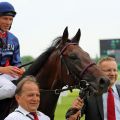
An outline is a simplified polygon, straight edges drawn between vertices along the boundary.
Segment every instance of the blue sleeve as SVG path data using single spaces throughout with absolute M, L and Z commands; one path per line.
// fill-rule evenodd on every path
M 21 65 L 20 54 L 20 46 L 17 38 L 16 38 L 13 40 L 15 47 L 13 54 L 12 65 L 17 66 Z

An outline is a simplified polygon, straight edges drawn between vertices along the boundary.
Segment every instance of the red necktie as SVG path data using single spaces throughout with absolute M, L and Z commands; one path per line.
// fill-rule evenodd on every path
M 6 32 L 1 32 L 0 30 L 0 38 L 5 38 L 6 36 Z
M 31 112 L 30 114 L 34 116 L 34 120 L 39 120 L 36 112 Z
M 112 92 L 112 88 L 109 88 L 108 91 L 107 105 L 107 116 L 108 120 L 116 120 L 115 113 L 115 108 L 114 101 L 114 97 Z

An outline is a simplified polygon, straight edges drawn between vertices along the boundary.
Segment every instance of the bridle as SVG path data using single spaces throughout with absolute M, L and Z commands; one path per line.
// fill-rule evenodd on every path
M 76 43 L 69 43 L 63 47 L 60 53 L 60 57 L 61 59 L 64 63 L 66 67 L 68 75 L 70 75 L 71 71 L 70 71 L 69 67 L 65 61 L 63 53 L 66 49 L 68 46 L 73 45 L 79 45 Z M 89 68 L 93 66 L 93 65 L 97 65 L 93 62 L 89 64 L 82 70 L 82 73 L 81 71 L 79 78 L 80 76 L 80 80 L 82 80 L 83 76 Z
M 73 86 L 69 85 L 69 81 L 70 82 L 68 79 L 67 88 L 61 89 L 50 90 L 40 89 L 41 92 L 50 92 L 55 94 L 58 95 L 62 92 L 65 91 L 70 90 L 72 92 L 73 89 L 82 89 L 80 90 L 84 89 L 84 90 L 88 89 L 88 88 L 90 85 L 86 80 L 82 80 L 83 76 L 89 68 L 93 66 L 93 65 L 97 65 L 96 64 L 92 62 L 92 63 L 89 64 L 84 68 L 80 74 L 79 79 L 79 84 Z M 70 69 L 67 63 L 66 62 L 63 54 L 65 50 L 66 50 L 68 46 L 73 45 L 79 45 L 76 43 L 69 43 L 65 45 L 59 52 L 60 57 L 61 61 L 60 60 L 62 66 L 62 62 L 63 63 L 67 71 L 67 75 L 72 77 L 72 79 L 76 79 L 75 75 L 71 75 L 73 74 Z M 62 75 L 62 69 L 61 72 L 61 80 L 63 80 Z

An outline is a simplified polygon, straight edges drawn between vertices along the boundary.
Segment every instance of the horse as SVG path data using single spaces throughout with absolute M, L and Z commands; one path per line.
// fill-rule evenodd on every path
M 68 89 L 72 89 L 69 87 L 72 86 L 79 85 L 81 80 L 85 80 L 86 81 L 93 86 L 95 90 L 102 93 L 106 91 L 109 84 L 109 80 L 108 79 L 95 63 L 93 62 L 88 53 L 83 50 L 79 45 L 79 42 L 81 34 L 80 28 L 74 37 L 70 39 L 68 37 L 68 28 L 67 26 L 64 30 L 63 35 L 54 39 L 54 40 L 51 46 L 37 58 L 23 75 L 20 79 L 17 80 L 18 83 L 24 76 L 31 75 L 35 76 L 40 86 L 40 92 L 41 90 L 40 97 L 40 105 L 38 109 L 47 115 L 52 119 L 50 120 L 54 120 L 54 115 L 60 93 L 58 90 L 62 90 L 63 86 L 68 86 Z

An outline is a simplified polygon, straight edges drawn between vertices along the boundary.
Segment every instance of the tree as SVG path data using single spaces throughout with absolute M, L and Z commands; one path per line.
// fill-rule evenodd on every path
M 21 57 L 21 59 L 22 65 L 30 62 L 34 61 L 34 58 L 33 57 L 28 55 L 29 56 L 25 56 Z M 25 66 L 26 71 L 28 69 L 30 65 L 26 65 L 28 66 Z

